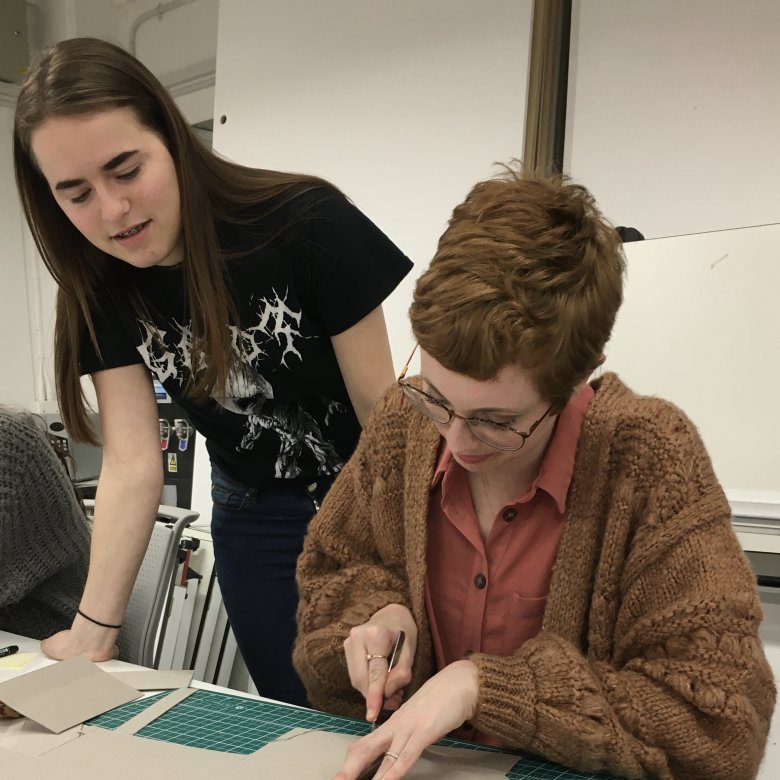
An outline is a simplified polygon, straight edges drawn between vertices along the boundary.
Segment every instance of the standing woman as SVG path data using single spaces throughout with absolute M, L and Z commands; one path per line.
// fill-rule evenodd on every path
M 408 258 L 331 184 L 313 177 L 248 168 L 223 160 L 201 144 L 163 86 L 141 63 L 110 42 L 84 38 L 64 41 L 47 50 L 28 75 L 18 97 L 14 131 L 16 183 L 39 252 L 59 286 L 55 346 L 56 381 L 61 413 L 75 439 L 95 440 L 86 418 L 80 375 L 90 373 L 96 390 L 102 428 L 103 466 L 97 493 L 89 575 L 73 627 L 44 641 L 43 650 L 57 658 L 83 653 L 98 661 L 113 655 L 116 635 L 148 541 L 162 489 L 157 409 L 151 379 L 156 378 L 187 410 L 197 430 L 205 436 L 212 463 L 213 535 L 221 590 L 236 638 L 259 691 L 270 697 L 303 704 L 306 696 L 290 662 L 296 603 L 294 568 L 309 518 L 350 453 L 373 404 L 394 378 L 381 304 L 411 267 Z

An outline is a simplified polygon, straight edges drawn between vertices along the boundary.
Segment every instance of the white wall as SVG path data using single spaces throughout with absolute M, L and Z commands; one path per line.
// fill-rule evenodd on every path
M 213 66 L 216 54 L 216 41 L 219 6 L 218 0 L 192 0 L 170 10 L 161 16 L 155 13 L 160 4 L 157 0 L 135 0 L 130 3 L 126 3 L 118 9 L 117 22 L 119 42 L 130 50 L 156 74 L 164 81 L 172 74 L 200 66 Z M 146 18 L 148 13 L 154 13 L 150 18 Z
M 130 50 L 163 80 L 169 75 L 203 63 L 213 63 L 216 49 L 216 34 L 219 0 L 181 0 L 177 2 L 153 0 L 33 0 L 29 6 L 28 20 L 31 49 L 39 49 L 69 37 L 93 36 L 114 42 Z M 162 5 L 164 13 L 158 13 Z
M 0 233 L 3 237 L 0 258 L 0 311 L 2 319 L 0 323 L 0 403 L 27 408 L 35 396 L 33 355 L 31 342 L 35 325 L 31 319 L 27 293 L 27 283 L 23 239 L 21 210 L 18 202 L 13 175 L 12 144 L 13 110 L 10 106 L 0 105 L 0 206 Z
M 416 267 L 385 306 L 396 365 L 405 360 L 412 343 L 406 316 L 414 279 L 427 266 L 451 210 L 475 182 L 496 172 L 491 163 L 522 155 L 532 0 L 370 0 L 328 0 L 327 4 L 300 0 L 225 0 L 220 7 L 215 117 L 226 116 L 226 124 L 215 123 L 214 146 L 231 159 L 261 167 L 312 172 L 334 181 L 412 258 Z
M 780 174 L 780 5 L 774 0 L 575 0 L 573 25 L 565 168 L 590 188 L 613 223 L 638 227 L 649 238 L 779 222 L 780 202 L 775 190 Z

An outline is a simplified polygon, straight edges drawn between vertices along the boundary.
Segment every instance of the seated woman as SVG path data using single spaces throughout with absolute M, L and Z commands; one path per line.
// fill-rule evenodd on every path
M 730 509 L 696 429 L 680 410 L 661 399 L 636 395 L 612 373 L 586 381 L 601 361 L 622 298 L 623 258 L 618 235 L 605 221 L 587 190 L 561 179 L 542 180 L 508 170 L 505 176 L 478 184 L 455 210 L 428 271 L 417 282 L 410 314 L 420 352 L 421 376 L 407 379 L 406 370 L 375 411 L 354 454 L 311 524 L 298 568 L 300 603 L 294 660 L 314 707 L 375 720 L 383 702 L 401 706 L 384 724 L 352 746 L 337 780 L 352 780 L 377 757 L 385 756 L 376 777 L 395 780 L 406 774 L 425 748 L 449 733 L 536 754 L 580 770 L 606 772 L 629 778 L 744 780 L 756 777 L 775 700 L 775 687 L 758 638 L 761 610 L 753 576 L 731 528 Z M 407 637 L 399 661 L 388 676 L 387 658 L 400 631 Z
M 84 587 L 89 555 L 90 533 L 88 521 L 81 509 L 65 467 L 32 416 L 0 407 L 0 629 L 38 639 L 42 639 L 71 625 Z

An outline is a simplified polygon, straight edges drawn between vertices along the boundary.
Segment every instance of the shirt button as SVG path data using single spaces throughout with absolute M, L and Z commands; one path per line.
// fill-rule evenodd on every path
M 308 485 L 307 486 L 307 490 L 309 493 L 313 493 L 317 488 L 317 483 L 315 482 Z
M 517 514 L 517 510 L 514 508 L 510 508 L 503 511 L 502 517 L 504 521 L 509 522 L 516 518 Z
M 475 586 L 479 589 L 483 589 L 486 585 L 487 581 L 485 576 L 480 573 L 475 576 L 474 581 Z

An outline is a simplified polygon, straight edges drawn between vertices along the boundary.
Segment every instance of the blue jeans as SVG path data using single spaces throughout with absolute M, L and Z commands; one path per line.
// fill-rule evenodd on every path
M 249 672 L 260 694 L 273 699 L 305 706 L 307 702 L 305 690 L 292 665 L 292 648 L 296 632 L 296 612 L 298 597 L 295 581 L 295 569 L 309 521 L 332 482 L 332 478 L 320 479 L 312 485 L 291 484 L 281 480 L 271 488 L 258 490 L 238 483 L 212 463 L 212 533 L 218 580 L 229 620 Z

